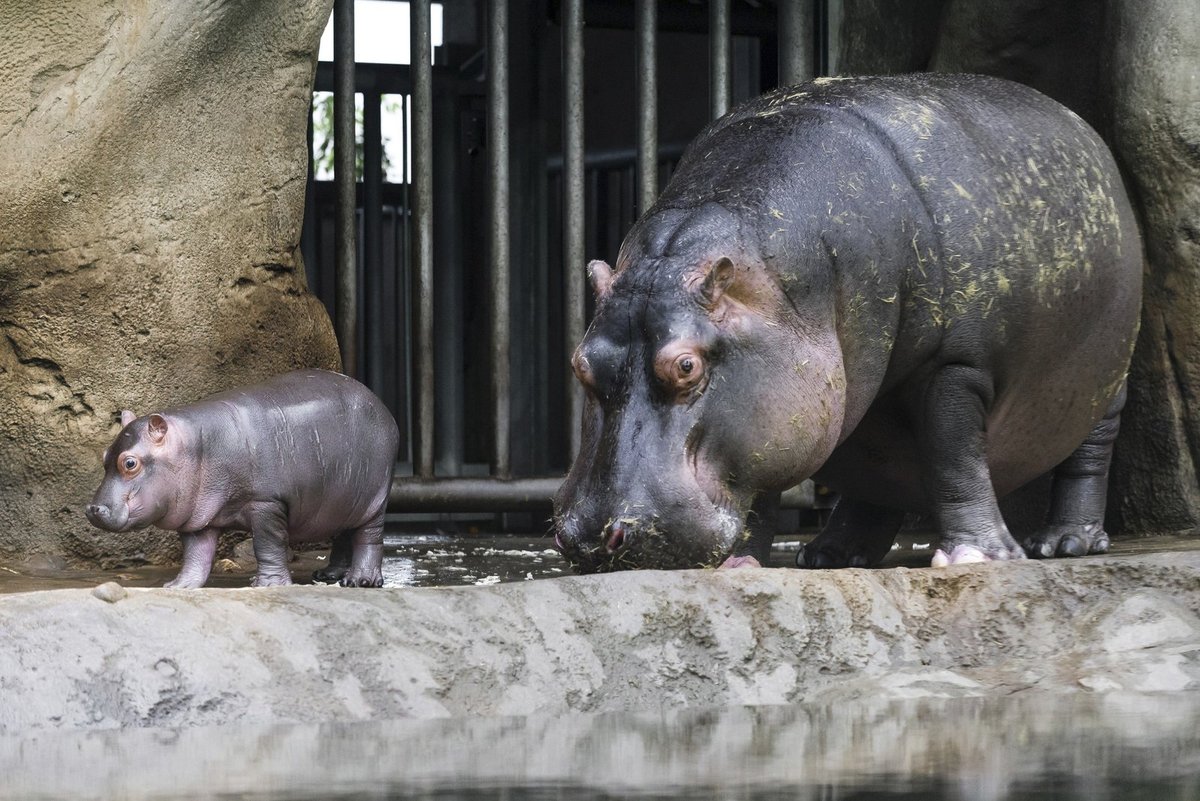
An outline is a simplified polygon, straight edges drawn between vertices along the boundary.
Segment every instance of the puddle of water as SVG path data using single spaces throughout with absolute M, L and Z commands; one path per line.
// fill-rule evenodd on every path
M 485 585 L 540 579 L 572 574 L 570 567 L 554 549 L 553 538 L 482 534 L 456 535 L 435 533 L 417 534 L 390 532 L 385 537 L 384 577 L 386 587 Z M 60 570 L 0 564 L 0 593 L 95 586 L 106 581 L 116 581 L 127 587 L 157 587 L 176 576 L 178 566 L 147 566 L 114 570 Z M 902 534 L 880 567 L 928 567 L 932 551 L 930 536 Z M 1200 548 L 1200 537 L 1152 537 L 1113 542 L 1112 554 L 1146 553 Z M 247 587 L 254 571 L 249 567 L 219 560 L 206 587 Z M 769 567 L 794 568 L 796 551 L 813 533 L 776 538 Z M 295 583 L 310 584 L 312 571 L 325 564 L 326 551 L 299 552 L 290 567 Z
M 253 799 L 261 801 L 304 799 L 616 799 L 809 799 L 816 801 L 927 799 L 934 801 L 1133 800 L 1194 801 L 1200 797 L 1200 697 L 1178 695 L 1075 695 L 904 701 L 865 699 L 832 706 L 742 707 L 518 718 L 463 718 L 183 729 L 134 729 L 83 733 L 41 732 L 31 737 L 0 736 L 0 799 Z

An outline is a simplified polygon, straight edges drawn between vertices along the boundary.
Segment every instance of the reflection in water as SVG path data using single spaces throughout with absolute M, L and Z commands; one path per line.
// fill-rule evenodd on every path
M 929 799 L 980 801 L 1039 799 L 1194 801 L 1200 797 L 1200 698 L 1184 695 L 1080 695 L 904 701 L 857 701 L 831 706 L 790 706 L 518 718 L 484 718 L 69 733 L 41 732 L 32 737 L 0 737 L 0 798 L 124 799 L 507 799 L 795 799 L 802 801 Z

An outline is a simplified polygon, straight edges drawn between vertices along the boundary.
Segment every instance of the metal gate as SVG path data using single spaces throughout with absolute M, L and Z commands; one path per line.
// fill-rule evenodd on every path
M 776 3 L 712 0 L 704 5 L 663 0 L 574 0 L 509 4 L 507 0 L 447 1 L 443 13 L 474 13 L 482 48 L 452 65 L 432 64 L 430 0 L 411 0 L 411 66 L 354 64 L 354 1 L 335 0 L 333 64 L 319 64 L 315 89 L 333 92 L 334 180 L 318 181 L 310 170 L 302 247 L 311 286 L 333 315 L 346 373 L 366 382 L 391 407 L 402 432 L 401 454 L 388 509 L 394 512 L 500 512 L 546 508 L 578 449 L 582 391 L 571 375 L 568 360 L 592 309 L 583 267 L 591 257 L 614 259 L 623 234 L 652 202 L 687 142 L 660 140 L 661 37 L 680 31 L 707 38 L 707 119 L 716 118 L 744 96 L 808 79 L 827 65 L 828 0 L 780 0 Z M 627 32 L 632 39 L 636 141 L 627 146 L 585 150 L 585 13 L 589 24 Z M 546 153 L 543 120 L 513 95 L 513 73 L 528 81 L 530 52 L 543 63 L 561 60 L 560 119 L 554 120 L 559 147 Z M 412 147 L 398 183 L 383 181 L 380 102 L 391 95 L 404 113 L 404 148 Z M 354 92 L 362 94 L 362 181 L 356 180 L 355 115 Z M 810 505 L 812 488 L 785 493 L 784 505 Z

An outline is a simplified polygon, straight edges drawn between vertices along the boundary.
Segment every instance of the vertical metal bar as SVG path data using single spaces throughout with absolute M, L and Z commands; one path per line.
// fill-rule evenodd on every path
M 382 398 L 387 398 L 384 388 L 383 337 L 382 188 L 382 156 L 381 97 L 377 89 L 364 90 L 363 127 L 363 235 L 364 269 L 363 273 L 364 317 L 364 381 Z
M 584 87 L 583 0 L 564 0 L 563 9 L 564 106 L 563 229 L 564 287 L 566 294 L 565 337 L 568 357 L 583 337 L 585 317 L 584 239 L 585 235 L 584 140 Z M 582 386 L 568 374 L 567 389 L 567 418 L 570 459 L 572 463 L 580 450 L 581 418 L 584 398 Z
M 414 454 L 414 473 L 423 478 L 432 478 L 434 470 L 433 258 L 432 189 L 432 89 L 430 0 L 414 0 L 411 4 L 411 54 L 413 81 L 413 187 L 415 220 L 414 233 L 414 280 L 416 347 L 413 355 L 416 410 Z
M 487 123 L 489 164 L 491 300 L 491 347 L 494 430 L 493 475 L 508 478 L 511 471 L 510 448 L 510 389 L 509 348 L 511 333 L 509 315 L 510 289 L 509 170 L 509 138 L 508 33 L 507 0 L 490 0 L 487 35 L 487 76 L 488 80 Z
M 709 0 L 710 74 L 710 114 L 713 119 L 723 116 L 729 109 L 731 102 L 731 45 L 730 0 Z
M 778 4 L 779 70 L 779 85 L 788 86 L 809 81 L 814 77 L 814 34 L 814 0 L 790 0 Z
M 657 123 L 656 0 L 636 0 L 635 13 L 636 42 L 635 53 L 635 70 L 637 77 L 638 149 L 637 159 L 638 175 L 638 217 L 649 209 L 657 195 Z
M 335 290 L 336 325 L 344 372 L 351 376 L 358 376 L 357 348 L 356 187 L 355 95 L 354 90 L 354 0 L 336 0 L 334 10 L 335 91 L 334 96 L 335 194 L 335 216 L 334 235 L 336 285 Z

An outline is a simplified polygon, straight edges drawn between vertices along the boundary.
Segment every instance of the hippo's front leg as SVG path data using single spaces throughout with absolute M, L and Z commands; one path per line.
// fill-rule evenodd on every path
M 984 370 L 964 365 L 946 365 L 929 381 L 919 409 L 920 418 L 919 443 L 923 453 L 923 481 L 941 537 L 941 548 L 933 557 L 933 566 L 982 561 L 1026 558 L 1024 552 L 1011 535 L 1000 513 L 987 462 L 985 427 L 986 416 L 993 397 L 993 383 Z
M 208 579 L 216 552 L 219 530 L 214 528 L 209 528 L 196 532 L 179 532 L 183 543 L 183 553 L 181 570 L 175 578 L 163 585 L 167 588 L 195 588 L 202 587 Z
M 781 493 L 774 492 L 761 494 L 753 504 L 748 518 L 746 536 L 734 549 L 732 554 L 719 566 L 724 569 L 767 566 L 770 556 L 770 549 L 776 532 Z
M 254 504 L 250 512 L 253 548 L 258 565 L 257 572 L 251 583 L 253 587 L 280 586 L 292 584 L 288 561 L 287 512 L 283 505 L 277 502 L 262 502 Z
M 875 566 L 889 553 L 904 518 L 904 512 L 842 496 L 837 502 L 828 521 L 818 536 L 801 548 L 796 559 L 797 567 L 814 569 Z

